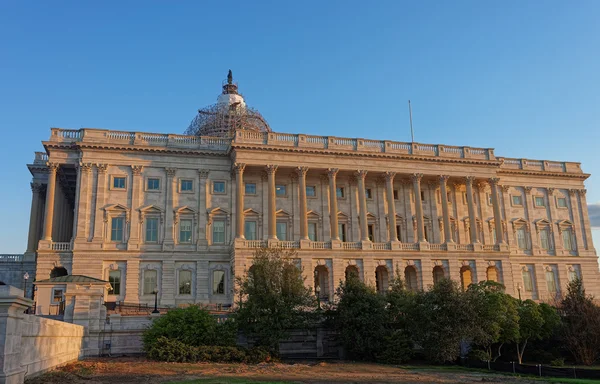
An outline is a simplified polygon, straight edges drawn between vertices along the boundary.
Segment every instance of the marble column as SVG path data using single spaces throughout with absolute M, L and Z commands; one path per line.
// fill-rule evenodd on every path
M 103 237 L 104 235 L 103 228 L 104 219 L 103 215 L 105 190 L 108 188 L 107 180 L 107 176 L 106 172 L 109 164 L 96 164 L 97 170 L 96 202 L 94 222 L 93 242 L 100 242 L 100 243 L 104 241 Z
M 452 226 L 451 228 L 449 209 L 447 195 L 447 182 L 450 176 L 446 175 L 439 175 L 440 191 L 442 207 L 443 220 L 444 230 L 444 240 L 446 244 L 454 242 L 452 235 Z
M 365 185 L 365 179 L 367 174 L 367 170 L 360 170 L 355 172 L 355 176 L 358 182 L 359 196 L 359 217 L 361 233 L 361 241 L 370 241 L 368 236 L 367 207 Z
M 268 240 L 277 240 L 276 223 L 276 193 L 275 176 L 278 165 L 267 165 L 266 169 L 268 180 Z
M 424 230 L 424 225 L 423 210 L 421 196 L 421 185 L 420 185 L 423 174 L 421 173 L 414 173 L 411 177 L 413 184 L 414 195 L 415 203 L 415 212 L 417 228 L 417 242 L 426 242 Z
M 587 190 L 585 189 L 579 189 L 579 196 L 581 205 L 582 213 L 582 224 L 583 226 L 582 231 L 585 235 L 586 241 L 586 250 L 590 250 L 595 253 L 591 231 L 591 223 L 590 223 L 586 196 Z
M 395 172 L 389 171 L 385 172 L 386 190 L 388 210 L 389 236 L 390 242 L 398 242 L 398 235 L 396 231 L 396 214 L 394 196 L 393 192 L 394 190 L 394 178 L 396 174 Z
M 331 239 L 332 240 L 339 240 L 338 212 L 337 197 L 336 177 L 339 169 L 335 168 L 328 168 L 329 188 L 330 212 Z
M 25 252 L 31 253 L 35 252 L 37 248 L 38 220 L 38 215 L 40 215 L 40 211 L 41 205 L 40 200 L 40 194 L 43 188 L 40 183 L 31 182 L 32 197 L 32 201 L 30 214 L 30 218 L 28 240 L 27 251 Z
M 47 164 L 49 173 L 48 178 L 47 190 L 46 197 L 46 208 L 44 224 L 44 240 L 48 241 L 52 241 L 52 226 L 54 215 L 54 206 L 56 183 L 56 179 L 57 171 L 59 164 L 55 163 L 48 162 Z
M 576 243 L 575 249 L 578 255 L 581 251 L 585 249 L 583 239 L 582 233 L 581 222 L 579 211 L 579 205 L 577 195 L 578 190 L 574 189 L 570 189 L 569 192 L 571 206 L 573 227 L 573 236 Z
M 475 212 L 475 208 L 473 198 L 473 182 L 475 178 L 473 176 L 469 176 L 465 178 L 466 183 L 467 203 L 468 205 L 470 234 L 471 238 L 471 243 L 476 244 L 474 243 L 479 243 L 478 235 L 477 230 L 477 221 Z
M 300 240 L 309 240 L 308 233 L 307 203 L 306 186 L 306 175 L 308 171 L 308 167 L 297 167 L 296 172 L 298 176 L 299 184 L 299 200 L 300 222 Z
M 208 244 L 206 236 L 207 218 L 207 209 L 206 186 L 206 182 L 209 174 L 209 170 L 199 169 L 198 172 L 199 179 L 198 194 L 198 221 L 197 225 L 198 237 L 197 247 L 206 247 Z
M 496 234 L 496 244 L 504 244 L 504 238 L 502 224 L 502 219 L 500 207 L 500 202 L 498 196 L 498 186 L 499 178 L 490 178 L 489 182 L 491 189 L 492 204 L 493 206 L 494 222 Z
M 177 190 L 176 185 L 176 179 L 175 177 L 177 169 L 175 168 L 165 168 L 167 184 L 166 182 L 167 191 L 166 189 L 165 216 L 165 227 L 163 240 L 163 250 L 166 247 L 173 247 L 174 243 L 173 232 L 173 208 L 174 194 Z
M 128 249 L 137 249 L 140 243 L 139 216 L 136 211 L 140 204 L 139 202 L 141 191 L 143 187 L 143 178 L 141 177 L 141 173 L 144 167 L 140 165 L 132 165 L 131 202 L 130 212 L 131 210 L 129 232 Z
M 525 203 L 527 213 L 526 218 L 528 226 L 528 231 L 530 239 L 530 243 L 532 251 L 536 254 L 539 249 L 539 242 L 537 237 L 537 233 L 535 230 L 531 230 L 531 225 L 534 219 L 533 214 L 534 213 L 533 202 L 534 197 L 532 197 L 531 193 L 532 187 L 528 186 L 524 187 L 525 195 Z
M 500 198 L 502 202 L 503 210 L 503 216 L 507 227 L 509 223 L 509 216 L 507 212 L 507 207 L 509 206 L 508 195 L 508 191 L 510 190 L 510 186 L 506 185 L 498 185 Z M 506 233 L 506 238 L 503 239 L 510 245 L 511 243 L 510 237 L 508 233 L 508 228 L 503 225 L 503 238 Z
M 74 225 L 76 232 L 75 241 L 87 242 L 89 228 L 90 208 L 91 210 L 90 201 L 90 177 L 92 169 L 92 163 L 80 163 L 79 166 L 80 177 L 79 188 L 79 199 L 76 205 L 77 215 Z
M 244 193 L 245 191 L 243 179 L 243 174 L 246 164 L 242 163 L 234 163 L 234 170 L 236 177 L 236 239 L 245 239 L 245 235 L 244 230 L 245 230 L 244 213 Z
M 562 250 L 561 239 L 557 236 L 557 232 L 554 227 L 555 221 L 558 217 L 556 210 L 556 203 L 554 195 L 555 188 L 551 187 L 547 189 L 548 202 L 550 209 L 550 215 L 549 219 L 550 223 L 550 233 L 552 242 L 551 247 L 554 251 L 556 256 L 557 255 L 561 254 Z

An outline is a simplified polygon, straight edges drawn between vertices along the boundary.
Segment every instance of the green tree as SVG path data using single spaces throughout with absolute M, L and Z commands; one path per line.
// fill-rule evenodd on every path
M 473 328 L 473 341 L 484 348 L 486 359 L 495 361 L 501 354 L 502 346 L 506 343 L 515 342 L 519 336 L 519 319 L 516 300 L 504 292 L 504 286 L 499 283 L 491 281 L 485 281 L 470 285 L 467 291 L 467 298 L 474 307 L 476 317 L 476 321 Z M 492 348 L 495 344 L 497 348 L 497 355 L 494 354 Z
M 385 296 L 376 293 L 375 289 L 366 285 L 353 275 L 349 275 L 345 282 L 341 283 L 337 291 L 339 298 L 335 319 L 335 325 L 348 357 L 359 360 L 375 360 L 378 353 L 382 350 L 384 338 L 386 334 L 386 305 Z
M 289 336 L 289 331 L 294 328 L 305 327 L 309 316 L 307 309 L 315 307 L 315 300 L 310 288 L 305 287 L 302 270 L 294 264 L 295 251 L 276 248 L 263 248 L 255 251 L 251 267 L 244 276 L 236 280 L 240 300 L 235 316 L 239 328 L 245 335 L 254 339 L 257 346 L 265 347 L 275 354 L 279 353 L 279 342 Z
M 527 300 L 519 303 L 518 307 L 519 321 L 519 336 L 516 341 L 517 354 L 520 365 L 522 363 L 524 352 L 529 340 L 541 340 L 550 337 L 560 323 L 560 319 L 555 309 L 546 303 L 538 304 L 531 300 Z
M 560 304 L 563 323 L 561 329 L 560 336 L 567 348 L 579 364 L 592 365 L 600 356 L 600 308 L 593 301 L 593 297 L 586 295 L 581 280 L 577 279 L 568 284 L 567 294 Z
M 148 351 L 157 341 L 161 336 L 171 340 L 176 340 L 190 346 L 235 346 L 236 340 L 237 330 L 233 321 L 229 320 L 227 322 L 219 324 L 216 318 L 209 313 L 209 311 L 198 306 L 190 306 L 186 308 L 170 310 L 165 314 L 155 320 L 149 328 L 143 333 L 142 340 L 146 351 Z
M 431 290 L 416 294 L 414 304 L 408 314 L 410 332 L 416 344 L 422 347 L 427 359 L 433 362 L 439 363 L 456 360 L 460 353 L 460 345 L 462 340 L 471 339 L 475 326 L 476 314 L 473 306 L 455 282 L 448 279 L 442 279 L 433 286 Z

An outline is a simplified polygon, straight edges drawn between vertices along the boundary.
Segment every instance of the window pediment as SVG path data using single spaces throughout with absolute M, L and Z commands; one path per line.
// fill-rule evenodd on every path
M 223 208 L 219 207 L 214 207 L 216 208 L 209 208 L 207 211 L 208 214 L 212 216 L 222 215 L 225 216 L 230 214 L 231 213 L 227 210 Z
M 103 209 L 106 211 L 120 211 L 125 212 L 129 211 L 129 209 L 123 205 L 121 204 L 112 204 L 107 206 Z
M 260 216 L 261 214 L 257 211 L 251 208 L 249 208 L 244 210 L 244 215 L 247 216 Z
M 291 214 L 285 210 L 281 209 L 276 211 L 276 216 L 279 217 L 291 217 Z
M 182 214 L 196 214 L 196 211 L 192 208 L 186 205 L 184 206 L 178 207 L 174 209 L 174 212 L 181 215 Z
M 318 220 L 320 219 L 320 215 L 316 212 L 313 210 L 311 210 L 307 212 L 307 216 L 309 220 Z M 339 214 L 338 212 L 338 216 L 339 218 Z
M 154 213 L 159 214 L 163 212 L 163 210 L 159 207 L 155 205 L 149 205 L 139 208 L 139 211 L 144 213 L 145 214 Z

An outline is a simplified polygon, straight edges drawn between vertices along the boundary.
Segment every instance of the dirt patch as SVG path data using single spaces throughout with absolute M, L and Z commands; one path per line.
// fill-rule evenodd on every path
M 197 364 L 165 363 L 151 361 L 143 358 L 96 358 L 73 363 L 41 376 L 25 381 L 29 384 L 74 384 L 167 383 L 198 379 L 221 378 L 232 378 L 260 381 L 285 381 L 299 383 L 466 383 L 541 383 L 538 381 L 496 374 L 446 369 L 406 369 L 394 366 L 362 363 L 341 362 L 295 363 L 266 363 L 255 365 L 201 363 Z

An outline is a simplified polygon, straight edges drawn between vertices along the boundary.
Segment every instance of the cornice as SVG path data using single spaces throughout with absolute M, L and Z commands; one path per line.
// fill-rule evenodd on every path
M 544 171 L 525 170 L 505 169 L 498 169 L 497 171 L 498 175 L 503 174 L 526 175 L 533 176 L 556 177 L 573 178 L 585 180 L 591 176 L 591 174 L 587 174 L 585 173 L 581 174 L 567 173 L 560 173 Z
M 226 149 L 221 150 L 201 149 L 194 149 L 146 146 L 134 145 L 136 146 L 110 143 L 65 143 L 43 142 L 44 148 L 72 149 L 76 150 L 89 149 L 113 151 L 149 152 L 174 154 L 193 155 L 204 155 L 202 154 L 217 156 L 229 156 L 229 152 L 231 151 L 231 146 Z

